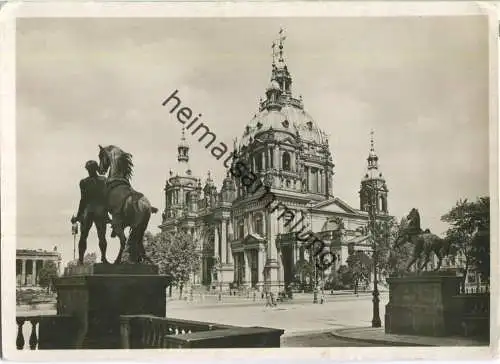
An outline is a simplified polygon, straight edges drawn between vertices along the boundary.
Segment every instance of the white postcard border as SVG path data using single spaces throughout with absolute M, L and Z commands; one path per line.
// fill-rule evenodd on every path
M 0 101 L 1 123 L 0 136 L 1 146 L 1 218 L 2 224 L 1 259 L 3 354 L 7 360 L 38 361 L 71 361 L 138 360 L 142 361 L 161 360 L 246 360 L 251 356 L 253 360 L 286 359 L 290 360 L 311 359 L 346 360 L 404 360 L 415 359 L 442 360 L 465 359 L 478 360 L 492 358 L 498 351 L 499 329 L 498 274 L 499 270 L 498 245 L 498 157 L 499 153 L 498 134 L 498 25 L 496 9 L 492 4 L 465 2 L 386 2 L 356 2 L 352 3 L 334 2 L 247 2 L 243 3 L 187 2 L 162 3 L 158 2 L 141 2 L 133 3 L 115 2 L 99 3 L 95 2 L 77 3 L 32 2 L 28 3 L 9 3 L 0 9 L 0 59 L 1 71 L 0 76 L 1 96 Z M 412 347 L 368 348 L 361 347 L 337 348 L 289 348 L 253 350 L 250 355 L 247 349 L 189 350 L 168 349 L 168 353 L 164 350 L 76 350 L 18 351 L 15 347 L 15 276 L 10 273 L 15 271 L 16 227 L 16 152 L 15 104 L 16 100 L 15 79 L 15 19 L 21 17 L 222 17 L 296 17 L 395 16 L 432 16 L 480 15 L 487 14 L 490 22 L 490 101 L 490 196 L 493 201 L 491 225 L 491 283 L 492 307 L 498 310 L 491 310 L 491 347 L 446 347 L 432 348 Z

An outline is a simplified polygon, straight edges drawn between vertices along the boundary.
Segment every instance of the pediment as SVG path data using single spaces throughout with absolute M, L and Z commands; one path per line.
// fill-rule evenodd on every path
M 313 209 L 328 212 L 334 212 L 352 214 L 358 214 L 359 212 L 355 209 L 343 201 L 338 198 L 335 198 L 320 202 L 312 207 Z
M 249 233 L 251 234 L 246 235 L 242 241 L 243 244 L 250 244 L 259 243 L 265 241 L 265 239 L 258 234 L 254 233 Z

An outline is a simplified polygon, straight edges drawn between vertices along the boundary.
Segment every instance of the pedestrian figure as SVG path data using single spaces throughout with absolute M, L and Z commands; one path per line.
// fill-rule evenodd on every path
M 254 289 L 253 294 L 253 301 L 256 301 L 256 292 Z
M 267 291 L 266 294 L 266 303 L 265 307 L 272 306 L 271 297 L 271 296 Z
M 272 291 L 270 294 L 271 298 L 271 302 L 272 306 L 277 306 L 276 300 L 275 299 L 274 294 Z

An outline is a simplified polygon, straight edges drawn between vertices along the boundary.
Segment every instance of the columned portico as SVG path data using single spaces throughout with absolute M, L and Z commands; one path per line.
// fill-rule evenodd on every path
M 230 245 L 228 241 L 228 222 L 227 218 L 223 218 L 218 224 L 215 229 L 214 250 L 214 255 L 216 259 L 216 264 L 215 268 L 217 278 L 216 282 L 212 282 L 217 288 L 225 290 L 229 289 L 229 285 L 235 280 L 233 259 Z
M 264 284 L 264 265 L 266 257 L 265 239 L 257 234 L 248 234 L 242 241 L 232 248 L 238 251 L 235 253 L 236 259 L 236 282 L 249 288 L 255 288 L 261 291 Z
M 50 261 L 54 262 L 59 275 L 61 257 L 57 250 L 51 251 L 18 249 L 16 252 L 16 286 L 37 286 L 39 283 L 39 274 L 44 264 Z

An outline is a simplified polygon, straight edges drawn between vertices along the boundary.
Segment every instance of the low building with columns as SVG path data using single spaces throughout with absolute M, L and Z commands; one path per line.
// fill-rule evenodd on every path
M 336 269 L 346 262 L 350 250 L 372 251 L 367 229 L 369 208 L 373 205 L 380 218 L 388 217 L 387 186 L 380 170 L 372 139 L 367 161 L 367 169 L 361 180 L 359 195 L 359 209 L 351 206 L 334 193 L 334 163 L 327 136 L 305 109 L 302 97 L 296 98 L 292 92 L 292 77 L 284 59 L 283 40 L 280 40 L 278 52 L 273 55 L 270 84 L 265 91 L 265 99 L 260 101 L 257 112 L 246 126 L 232 153 L 233 165 L 237 161 L 243 162 L 273 196 L 274 202 L 270 207 L 267 200 L 262 198 L 265 188 L 257 189 L 243 181 L 245 175 L 235 176 L 228 170 L 219 191 L 209 172 L 204 184 L 194 176 L 189 166 L 189 148 L 183 132 L 178 149 L 178 166 L 176 174 L 172 170 L 165 186 L 165 208 L 160 229 L 166 231 L 181 229 L 193 235 L 202 255 L 202 266 L 194 281 L 207 286 L 227 288 L 231 284 L 269 290 L 281 290 L 296 280 L 296 267 L 303 261 L 312 261 L 311 253 L 304 242 L 297 239 L 297 232 L 318 234 L 336 259 L 331 269 Z M 371 200 L 375 188 L 377 201 Z M 282 209 L 274 206 L 286 206 L 287 214 Z
M 53 251 L 48 251 L 37 249 L 38 250 L 18 249 L 16 251 L 16 284 L 18 287 L 29 286 L 38 286 L 39 282 L 39 273 L 44 264 L 49 261 L 55 262 L 59 273 L 60 271 L 61 259 L 61 255 L 55 246 Z

